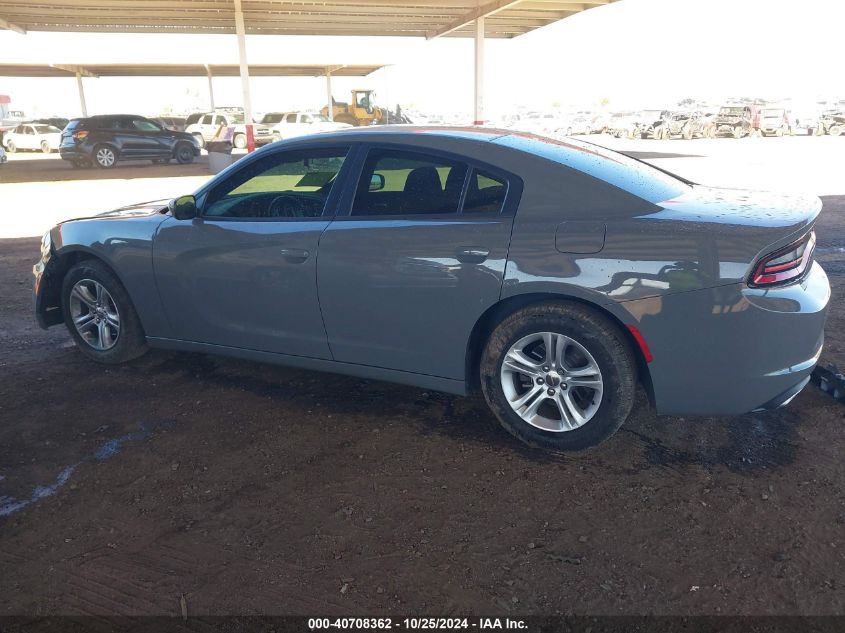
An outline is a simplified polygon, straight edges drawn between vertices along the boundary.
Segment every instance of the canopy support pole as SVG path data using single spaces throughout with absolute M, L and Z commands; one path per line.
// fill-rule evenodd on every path
M 215 105 L 213 85 L 213 77 L 211 69 L 209 66 L 206 66 L 208 83 L 209 101 L 210 110 L 212 111 L 215 109 Z
M 250 90 L 249 71 L 246 53 L 245 32 L 244 20 L 241 3 L 241 0 L 234 0 L 235 10 L 235 23 L 239 54 L 240 75 L 242 84 L 243 95 L 244 113 L 247 135 L 247 147 L 249 152 L 254 151 L 255 147 L 253 124 L 253 117 Z
M 476 18 L 476 26 L 474 44 L 474 125 L 484 125 L 484 120 L 483 104 L 484 98 L 484 49 L 485 27 L 485 16 L 480 16 Z
M 78 70 L 75 74 L 76 77 L 81 110 L 83 118 L 88 116 L 87 109 L 82 79 L 82 74 Z
M 333 97 L 331 79 L 331 73 L 328 69 L 325 75 L 326 79 L 327 99 L 328 106 L 327 111 L 329 120 L 332 121 L 334 120 L 333 103 Z

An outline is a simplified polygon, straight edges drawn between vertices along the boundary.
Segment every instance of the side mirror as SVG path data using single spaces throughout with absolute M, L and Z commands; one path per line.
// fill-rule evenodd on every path
M 371 180 L 369 186 L 369 192 L 378 191 L 384 189 L 385 185 L 385 177 L 381 174 L 375 174 L 375 173 L 371 176 Z
M 192 195 L 185 195 L 174 199 L 169 202 L 168 207 L 174 218 L 181 220 L 188 220 L 197 216 L 196 198 Z

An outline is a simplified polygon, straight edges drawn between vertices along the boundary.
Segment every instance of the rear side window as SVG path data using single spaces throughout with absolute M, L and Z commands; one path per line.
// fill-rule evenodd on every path
M 501 178 L 479 169 L 473 169 L 468 184 L 462 213 L 498 213 L 502 211 L 507 191 L 507 182 Z
M 468 168 L 467 163 L 425 154 L 392 150 L 375 149 L 368 154 L 361 176 L 352 209 L 352 216 L 443 214 L 458 213 L 461 195 Z

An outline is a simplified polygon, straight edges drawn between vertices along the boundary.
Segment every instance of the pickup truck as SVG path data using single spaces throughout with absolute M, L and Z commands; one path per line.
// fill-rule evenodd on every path
M 239 149 L 247 147 L 247 132 L 243 114 L 236 112 L 207 112 L 193 115 L 189 117 L 185 132 L 193 135 L 199 141 L 201 146 L 212 140 L 228 128 L 233 126 L 232 144 Z M 252 126 L 255 145 L 262 145 L 275 140 L 269 127 L 261 124 L 257 124 Z

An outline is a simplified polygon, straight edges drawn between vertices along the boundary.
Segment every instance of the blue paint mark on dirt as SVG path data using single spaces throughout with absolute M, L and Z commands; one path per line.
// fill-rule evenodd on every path
M 39 485 L 34 488 L 30 497 L 26 499 L 16 499 L 11 497 L 0 495 L 0 517 L 8 516 L 40 500 L 53 495 L 63 486 L 67 483 L 75 470 L 84 463 L 99 462 L 109 459 L 119 453 L 124 443 L 128 441 L 147 439 L 153 431 L 148 425 L 142 423 L 138 431 L 131 432 L 119 437 L 107 440 L 96 449 L 93 455 L 63 469 L 52 483 L 48 485 Z M 5 480 L 4 476 L 0 475 L 0 481 Z

